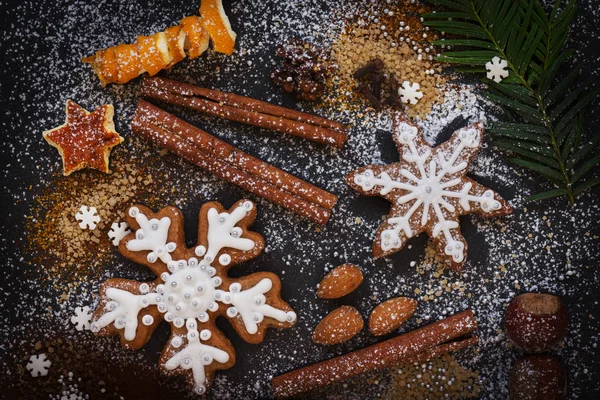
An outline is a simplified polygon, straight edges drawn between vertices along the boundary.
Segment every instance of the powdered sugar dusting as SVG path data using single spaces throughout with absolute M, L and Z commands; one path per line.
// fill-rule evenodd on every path
M 351 1 L 283 1 L 271 3 L 244 1 L 225 6 L 238 37 L 237 52 L 230 57 L 210 52 L 196 59 L 183 61 L 164 74 L 168 77 L 241 94 L 314 113 L 350 124 L 350 139 L 340 151 L 293 137 L 208 117 L 175 107 L 164 107 L 193 124 L 282 169 L 340 196 L 329 224 L 320 228 L 266 201 L 250 196 L 260 210 L 253 229 L 265 236 L 267 247 L 263 256 L 244 265 L 243 273 L 268 270 L 282 277 L 282 296 L 298 313 L 298 322 L 292 329 L 268 333 L 261 346 L 235 345 L 241 355 L 232 369 L 218 375 L 211 390 L 214 398 L 269 398 L 271 376 L 377 342 L 366 329 L 346 344 L 326 349 L 311 342 L 312 331 L 319 320 L 342 303 L 316 299 L 316 286 L 328 269 L 348 261 L 360 265 L 366 279 L 345 303 L 357 307 L 365 318 L 376 305 L 390 297 L 407 296 L 419 300 L 417 312 L 399 331 L 404 332 L 468 308 L 473 309 L 479 324 L 480 346 L 457 355 L 463 367 L 480 371 L 483 398 L 506 398 L 509 367 L 519 354 L 503 335 L 502 318 L 506 305 L 516 294 L 528 291 L 550 292 L 564 297 L 570 316 L 568 337 L 556 350 L 568 370 L 569 398 L 597 398 L 600 375 L 598 304 L 598 264 L 600 200 L 597 191 L 583 195 L 573 207 L 560 198 L 542 203 L 526 203 L 525 196 L 550 187 L 532 173 L 507 165 L 499 151 L 487 140 L 468 173 L 476 180 L 500 193 L 516 210 L 512 216 L 491 220 L 470 216 L 461 221 L 470 250 L 464 272 L 440 271 L 424 235 L 412 239 L 405 249 L 388 259 L 374 261 L 370 252 L 374 233 L 390 206 L 385 200 L 360 196 L 342 182 L 346 173 L 369 163 L 384 164 L 397 161 L 385 116 L 373 112 L 315 106 L 296 102 L 269 82 L 276 44 L 297 36 L 327 48 L 344 28 L 344 18 L 365 12 L 368 5 Z M 32 2 L 1 6 L 8 28 L 0 45 L 3 54 L 2 71 L 12 79 L 1 82 L 5 118 L 0 122 L 3 133 L 3 200 L 7 206 L 0 244 L 5 253 L 4 280 L 0 288 L 0 365 L 6 373 L 0 381 L 22 397 L 33 394 L 56 396 L 61 393 L 96 396 L 107 393 L 112 397 L 164 393 L 182 397 L 188 392 L 182 382 L 162 377 L 155 366 L 168 331 L 159 326 L 156 340 L 137 353 L 121 349 L 117 340 L 96 338 L 87 331 L 79 332 L 69 321 L 76 306 L 96 306 L 99 283 L 114 276 L 144 281 L 153 275 L 118 255 L 72 266 L 73 280 L 52 272 L 51 264 L 36 262 L 23 246 L 31 232 L 24 230 L 26 216 L 46 217 L 40 205 L 57 182 L 69 178 L 60 177 L 60 158 L 42 139 L 40 132 L 64 122 L 64 101 L 71 98 L 90 110 L 102 104 L 114 103 L 116 129 L 126 141 L 115 149 L 113 162 L 128 162 L 152 168 L 152 184 L 140 186 L 140 194 L 128 201 L 142 203 L 157 210 L 172 203 L 186 215 L 186 229 L 193 238 L 199 204 L 215 199 L 227 207 L 249 194 L 181 160 L 133 137 L 129 124 L 136 106 L 139 81 L 102 88 L 90 68 L 78 60 L 100 48 L 134 40 L 137 35 L 154 33 L 197 11 L 198 2 L 172 1 L 167 9 L 161 2 L 93 3 L 76 0 L 63 4 Z M 475 121 L 494 120 L 494 110 L 481 99 L 477 85 L 453 83 L 445 89 L 445 102 L 418 123 L 430 145 L 440 144 L 456 129 Z M 47 378 L 33 380 L 23 374 L 26 357 L 44 352 L 53 363 Z M 585 60 L 598 35 L 587 17 L 579 17 L 578 25 L 586 28 L 576 36 L 581 48 L 575 58 Z M 360 398 L 376 397 L 389 382 L 382 380 L 360 388 Z M 598 13 L 591 1 L 583 1 L 581 13 Z M 109 252 L 116 252 L 106 237 L 110 222 L 101 233 Z M 130 374 L 132 364 L 142 369 L 142 373 Z

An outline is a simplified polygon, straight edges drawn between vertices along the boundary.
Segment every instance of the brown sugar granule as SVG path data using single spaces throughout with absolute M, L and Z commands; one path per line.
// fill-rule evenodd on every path
M 113 172 L 107 176 L 93 171 L 78 172 L 67 178 L 57 178 L 49 188 L 36 198 L 36 203 L 28 217 L 27 229 L 29 253 L 32 257 L 34 263 L 43 265 L 48 275 L 52 275 L 59 271 L 63 273 L 65 278 L 75 272 L 79 264 L 95 264 L 106 255 L 111 253 L 112 245 L 107 235 L 113 222 L 121 222 L 124 218 L 124 210 L 135 198 L 136 194 L 140 193 L 145 186 L 127 178 L 137 172 L 137 166 L 120 159 L 113 163 Z M 94 230 L 80 228 L 75 216 L 82 205 L 96 208 L 100 221 Z M 151 183 L 152 177 L 147 175 L 147 180 Z
M 124 218 L 124 210 L 134 202 L 138 202 L 140 197 L 147 198 L 148 187 L 154 183 L 154 179 L 150 159 L 141 162 L 133 156 L 131 150 L 148 149 L 145 144 L 133 139 L 127 144 L 129 148 L 118 148 L 113 152 L 112 173 L 104 174 L 90 170 L 79 171 L 67 177 L 56 175 L 46 189 L 38 194 L 26 220 L 27 242 L 27 254 L 32 265 L 43 270 L 46 277 L 65 286 L 77 283 L 83 278 L 92 279 L 98 271 L 102 260 L 108 259 L 116 254 L 108 234 L 113 222 L 121 222 Z M 82 205 L 96 208 L 100 221 L 94 230 L 80 228 L 75 216 Z M 140 178 L 146 183 L 140 182 Z
M 460 399 L 477 398 L 481 389 L 481 382 L 478 371 L 471 371 L 461 366 L 452 355 L 447 354 L 425 363 L 406 365 L 400 367 L 395 370 L 390 371 L 391 380 L 381 398 L 414 400 L 429 399 Z
M 84 282 L 95 281 L 110 263 L 118 261 L 120 256 L 108 235 L 113 222 L 122 222 L 128 207 L 134 204 L 143 204 L 151 208 L 158 209 L 171 204 L 177 205 L 189 199 L 199 199 L 203 197 L 196 189 L 211 176 L 192 164 L 184 162 L 173 154 L 162 154 L 159 148 L 135 137 L 128 137 L 126 142 L 113 151 L 111 163 L 112 174 L 105 174 L 95 171 L 79 171 L 65 178 L 58 170 L 42 191 L 38 193 L 26 218 L 26 260 L 33 268 L 41 270 L 44 281 L 65 293 Z M 75 215 L 82 205 L 96 208 L 101 219 L 95 230 L 80 229 Z
M 445 265 L 444 261 L 436 249 L 431 240 L 429 240 L 425 248 L 424 257 L 420 263 L 412 262 L 410 265 L 415 267 L 417 272 L 422 275 L 426 274 L 431 277 L 427 282 L 414 289 L 414 292 L 420 301 L 437 301 L 436 298 L 450 294 L 459 298 L 463 296 L 471 297 L 470 293 L 466 292 L 467 289 L 464 282 L 457 280 L 449 281 L 445 274 Z
M 413 4 L 396 6 L 387 3 L 383 9 L 374 8 L 348 22 L 341 37 L 332 44 L 332 58 L 338 67 L 338 72 L 330 78 L 327 84 L 331 96 L 327 101 L 340 107 L 352 109 L 369 105 L 357 91 L 358 82 L 353 76 L 358 67 L 366 65 L 373 59 L 380 59 L 385 66 L 384 73 L 388 77 L 393 76 L 396 82 L 401 86 L 403 82 L 418 83 L 423 96 L 415 105 L 403 104 L 402 109 L 412 117 L 423 117 L 430 112 L 433 105 L 444 100 L 442 87 L 447 80 L 440 74 L 442 67 L 433 60 L 434 50 L 429 41 L 437 38 L 436 34 L 422 25 L 419 15 L 427 10 L 422 6 Z M 388 97 L 390 90 L 387 82 L 382 91 Z

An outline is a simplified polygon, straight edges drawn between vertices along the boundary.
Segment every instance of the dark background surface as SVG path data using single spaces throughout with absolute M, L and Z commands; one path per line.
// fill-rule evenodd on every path
M 102 88 L 88 67 L 79 63 L 78 58 L 119 42 L 130 42 L 136 34 L 151 34 L 198 10 L 194 1 L 151 1 L 87 3 L 83 2 L 37 2 L 1 3 L 0 14 L 4 30 L 0 47 L 2 74 L 0 79 L 2 119 L 2 214 L 0 248 L 3 253 L 0 316 L 3 343 L 0 352 L 7 364 L 28 355 L 35 337 L 72 331 L 64 316 L 42 317 L 41 307 L 53 303 L 55 290 L 36 281 L 39 269 L 24 252 L 26 217 L 37 194 L 60 178 L 57 152 L 41 140 L 41 131 L 63 123 L 65 99 L 72 98 L 89 110 L 103 103 L 115 103 L 117 131 L 128 140 L 130 136 L 129 122 L 136 103 L 137 80 L 123 87 Z M 231 370 L 219 372 L 213 390 L 213 397 L 269 398 L 268 384 L 271 376 L 379 341 L 365 331 L 346 344 L 325 349 L 312 344 L 309 337 L 316 322 L 335 307 L 344 304 L 356 305 L 365 317 L 378 302 L 394 295 L 412 296 L 412 289 L 428 282 L 431 271 L 420 277 L 408 263 L 421 260 L 427 237 L 413 238 L 410 247 L 386 260 L 373 261 L 370 256 L 371 238 L 381 215 L 387 214 L 390 205 L 382 199 L 356 196 L 341 180 L 348 171 L 370 162 L 365 153 L 375 146 L 380 152 L 379 161 L 387 163 L 398 160 L 390 135 L 384 132 L 364 132 L 359 123 L 342 116 L 342 120 L 353 124 L 351 141 L 339 153 L 301 140 L 196 115 L 177 108 L 166 108 L 252 154 L 341 196 L 332 221 L 317 233 L 314 226 L 267 202 L 259 201 L 259 214 L 253 230 L 262 233 L 273 249 L 232 271 L 232 275 L 271 270 L 282 277 L 282 295 L 300 316 L 295 329 L 268 333 L 264 342 L 257 346 L 244 343 L 223 319 L 218 324 L 237 350 L 237 363 Z M 488 235 L 480 230 L 480 219 L 463 218 L 462 228 L 470 247 L 467 278 L 446 271 L 448 279 L 462 279 L 475 294 L 474 299 L 445 299 L 420 306 L 417 316 L 442 317 L 441 310 L 472 308 L 479 314 L 483 341 L 477 357 L 469 353 L 461 357 L 466 364 L 481 371 L 487 382 L 482 398 L 505 398 L 507 367 L 518 354 L 506 346 L 505 339 L 494 342 L 505 302 L 526 289 L 553 292 L 564 296 L 572 317 L 569 338 L 559 352 L 569 372 L 570 397 L 589 399 L 600 398 L 600 368 L 597 354 L 599 306 L 598 241 L 583 238 L 583 234 L 599 235 L 598 190 L 583 196 L 573 209 L 563 199 L 527 205 L 524 213 L 522 196 L 548 187 L 529 172 L 512 172 L 491 147 L 482 152 L 496 163 L 502 179 L 475 173 L 475 178 L 518 204 L 504 239 L 514 240 L 510 248 L 519 248 L 519 259 L 532 267 L 515 267 L 511 277 L 492 285 L 481 280 L 492 277 L 490 265 L 499 263 L 493 258 L 504 250 L 492 252 Z M 268 78 L 275 45 L 289 36 L 308 36 L 317 41 L 322 37 L 311 30 L 310 23 L 320 24 L 314 13 L 307 13 L 308 23 L 299 16 L 306 10 L 320 6 L 323 10 L 353 6 L 353 2 L 334 4 L 329 2 L 241 3 L 234 6 L 225 5 L 238 37 L 238 48 L 252 50 L 237 63 L 213 54 L 174 67 L 167 75 L 272 101 L 295 109 L 301 105 L 272 86 Z M 160 167 L 171 174 L 196 174 L 206 177 L 209 188 L 198 187 L 198 196 L 182 199 L 180 206 L 186 216 L 187 240 L 194 241 L 198 208 L 208 198 L 222 202 L 227 207 L 249 194 L 168 156 Z M 600 47 L 597 3 L 583 1 L 570 44 L 578 49 L 574 61 L 582 61 L 595 82 L 600 84 L 597 69 Z M 345 262 L 355 262 L 365 270 L 366 281 L 354 294 L 333 303 L 315 299 L 314 289 L 328 268 Z M 153 373 L 126 375 L 133 389 L 121 388 L 127 399 L 144 390 L 158 398 L 182 395 L 185 391 Z M 551 215 L 554 229 L 561 237 L 549 256 L 540 255 L 542 244 L 529 243 L 518 230 L 545 215 Z M 164 323 L 135 360 L 152 371 L 169 333 Z M 112 339 L 96 339 L 99 344 L 88 351 L 116 351 L 115 360 L 88 366 L 103 375 L 109 362 L 125 368 L 130 358 Z M 573 257 L 578 279 L 557 280 L 567 250 L 559 243 L 578 240 L 585 244 Z M 118 269 L 113 265 L 98 266 L 105 276 L 119 276 L 142 280 L 151 277 L 141 267 L 122 261 Z M 268 21 L 287 13 L 301 20 L 274 31 L 261 28 L 261 18 Z M 437 136 L 438 144 L 467 122 L 458 119 Z M 600 115 L 591 109 L 586 124 L 589 130 L 598 129 Z M 92 297 L 73 288 L 73 297 L 88 305 Z M 9 386 L 18 380 L 14 369 L 2 382 Z M 347 221 L 358 216 L 366 220 L 363 226 L 350 226 Z M 364 399 L 375 395 L 376 388 L 355 395 Z M 526 283 L 517 291 L 512 284 L 514 278 Z M 29 382 L 33 393 L 40 384 L 39 379 Z M 413 319 L 402 331 L 419 326 Z M 220 65 L 226 65 L 218 75 L 210 72 Z

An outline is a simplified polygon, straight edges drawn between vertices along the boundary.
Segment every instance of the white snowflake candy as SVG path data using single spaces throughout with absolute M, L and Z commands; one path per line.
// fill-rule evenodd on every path
M 114 246 L 118 246 L 121 240 L 131 232 L 128 228 L 128 224 L 125 222 L 115 222 L 111 224 L 111 229 L 108 233 L 108 238 L 112 239 L 112 243 Z
M 70 320 L 75 326 L 77 331 L 90 330 L 90 324 L 92 316 L 92 312 L 90 311 L 90 307 L 86 306 L 81 307 L 76 307 L 75 311 L 75 315 L 72 316 Z
M 172 228 L 183 226 L 181 213 L 166 208 L 156 214 L 140 206 L 128 209 L 128 221 L 135 233 L 135 238 L 119 249 L 128 259 L 140 252 L 145 255 L 148 267 L 160 278 L 158 282 L 141 283 L 134 281 L 108 281 L 103 286 L 101 307 L 90 327 L 91 331 L 118 334 L 127 342 L 133 343 L 141 336 L 147 339 L 156 327 L 160 316 L 179 332 L 172 336 L 160 361 L 164 368 L 177 374 L 187 374 L 188 380 L 197 394 L 203 395 L 210 385 L 215 369 L 227 368 L 235 352 L 212 322 L 219 314 L 228 316 L 237 332 L 252 335 L 258 340 L 269 326 L 290 326 L 296 319 L 296 315 L 278 295 L 270 291 L 276 286 L 272 275 L 263 276 L 255 274 L 244 281 L 244 290 L 237 279 L 227 277 L 227 269 L 234 264 L 253 258 L 264 248 L 264 241 L 258 234 L 246 231 L 253 219 L 254 206 L 252 202 L 243 200 L 227 211 L 219 203 L 207 203 L 199 210 L 201 219 L 197 244 L 189 250 L 184 241 Z M 132 346 L 141 346 L 145 342 L 137 341 Z M 230 291 L 223 290 L 225 280 Z M 213 366 L 214 361 L 226 365 Z M 188 334 L 182 335 L 180 329 L 185 329 Z M 179 259 L 183 255 L 189 258 Z
M 465 261 L 466 251 L 466 243 L 460 231 L 459 216 L 471 213 L 476 213 L 485 216 L 503 215 L 512 212 L 511 208 L 499 195 L 466 177 L 468 166 L 478 150 L 482 140 L 483 126 L 478 124 L 456 131 L 450 140 L 435 148 L 431 148 L 424 140 L 420 134 L 417 126 L 398 114 L 394 122 L 394 140 L 401 155 L 401 161 L 387 166 L 374 165 L 361 168 L 348 175 L 346 179 L 351 186 L 364 194 L 373 196 L 377 195 L 387 199 L 394 204 L 387 219 L 380 227 L 375 241 L 374 250 L 375 257 L 387 256 L 403 248 L 408 239 L 426 231 L 450 266 L 455 269 L 460 269 Z
M 491 61 L 486 63 L 485 65 L 487 72 L 487 78 L 493 80 L 498 83 L 499 83 L 505 78 L 509 76 L 509 72 L 505 69 L 508 65 L 507 61 L 502 59 L 497 56 L 494 56 Z
M 401 87 L 398 88 L 398 93 L 400 97 L 401 102 L 406 104 L 409 103 L 413 105 L 417 104 L 419 100 L 423 97 L 423 93 L 420 90 L 420 83 L 412 83 L 412 84 L 408 81 L 404 81 Z
M 82 205 L 79 211 L 75 215 L 76 220 L 79 221 L 79 227 L 82 229 L 87 229 L 94 230 L 99 222 L 100 222 L 100 218 L 97 214 L 97 209 L 94 207 L 90 207 Z
M 47 375 L 52 363 L 47 358 L 46 354 L 43 353 L 38 355 L 31 355 L 31 356 L 25 368 L 31 373 L 32 377 L 38 377 Z

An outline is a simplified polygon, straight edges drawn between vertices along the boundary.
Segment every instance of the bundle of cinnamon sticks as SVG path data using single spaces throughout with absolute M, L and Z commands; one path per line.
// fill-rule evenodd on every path
M 141 99 L 132 120 L 132 132 L 143 137 L 222 178 L 266 199 L 320 224 L 325 224 L 331 215 L 331 211 L 337 201 L 337 196 L 317 187 L 252 156 L 161 109 Z
M 477 343 L 477 337 L 460 338 L 470 334 L 478 327 L 472 310 L 467 310 L 410 332 L 371 346 L 275 377 L 272 381 L 272 388 L 277 398 L 285 398 L 292 397 L 319 387 L 366 372 L 388 368 L 403 364 L 418 362 L 423 362 L 446 353 L 469 347 Z
M 151 77 L 145 79 L 140 90 L 142 96 L 185 107 L 211 115 L 259 127 L 270 129 L 300 137 L 317 142 L 332 145 L 341 148 L 347 139 L 347 127 L 334 121 L 305 113 L 296 111 L 258 100 L 230 93 L 200 87 L 160 77 Z

